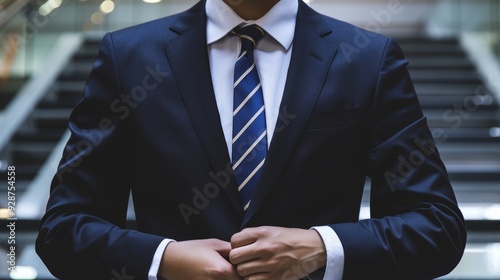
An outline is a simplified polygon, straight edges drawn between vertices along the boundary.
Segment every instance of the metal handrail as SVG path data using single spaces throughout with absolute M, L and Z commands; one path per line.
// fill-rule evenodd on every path
M 27 83 L 21 89 L 5 110 L 0 121 L 0 151 L 4 149 L 11 139 L 14 134 L 27 118 L 39 102 L 54 83 L 65 65 L 68 63 L 74 53 L 76 52 L 83 42 L 83 34 L 62 34 L 52 51 L 46 58 L 46 66 L 44 70 L 39 72 Z
M 17 214 L 20 219 L 40 219 L 43 215 L 49 195 L 51 182 L 57 170 L 57 167 L 66 144 L 70 136 L 69 130 L 67 130 L 61 138 L 56 146 L 52 151 L 35 178 L 31 182 L 26 192 L 20 197 L 17 209 Z

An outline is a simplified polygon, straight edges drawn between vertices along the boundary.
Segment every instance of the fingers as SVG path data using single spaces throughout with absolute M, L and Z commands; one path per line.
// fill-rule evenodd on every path
M 240 276 L 245 277 L 247 277 L 253 275 L 255 276 L 259 274 L 266 274 L 272 270 L 268 263 L 259 261 L 260 260 L 255 260 L 251 261 L 245 262 L 236 265 L 236 270 Z
M 223 279 L 232 280 L 242 280 L 242 278 L 238 273 L 234 267 L 230 264 L 229 265 L 231 266 L 231 270 L 228 276 L 226 276 L 228 277 Z
M 209 279 L 214 279 L 235 280 L 239 280 L 243 278 L 238 274 L 238 273 L 233 265 L 225 260 L 223 261 L 213 261 L 218 264 L 214 264 L 211 268 L 207 268 L 207 272 L 209 277 Z
M 229 243 L 229 242 L 216 239 L 208 239 L 210 240 L 206 241 L 210 243 L 210 247 L 217 252 L 222 256 L 225 258 L 229 258 L 229 254 L 232 249 L 231 243 Z
M 249 245 L 237 248 L 231 250 L 229 254 L 229 259 L 232 264 L 237 265 L 246 262 L 258 259 L 260 257 L 260 253 L 258 249 L 253 243 Z
M 270 270 L 268 260 L 271 254 L 268 249 L 271 249 L 266 244 L 265 237 L 272 235 L 271 231 L 272 229 L 268 227 L 261 227 L 257 228 L 248 228 L 234 235 L 231 239 L 232 250 L 229 255 L 229 259 L 232 264 L 235 265 L 239 275 L 245 278 L 245 279 L 251 275 L 252 279 L 263 273 L 265 274 Z
M 243 279 L 237 272 L 235 267 L 231 263 L 224 259 L 218 260 L 216 258 L 212 260 L 215 264 L 208 273 L 212 278 L 210 279 L 238 280 Z M 209 246 L 215 251 L 220 254 L 221 257 L 227 259 L 229 258 L 229 254 L 232 248 L 231 243 L 217 239 L 208 239 Z
M 231 244 L 232 248 L 236 248 L 248 245 L 253 243 L 262 235 L 263 235 L 264 228 L 247 228 L 238 233 L 234 234 L 231 239 Z
M 258 233 L 256 229 L 252 228 L 249 228 L 233 235 L 231 239 L 231 245 L 232 249 L 229 254 L 229 259 L 232 264 L 237 265 L 242 263 L 248 261 L 258 258 L 258 255 L 255 249 L 254 243 L 258 240 Z
M 242 278 L 238 273 L 235 267 L 231 263 L 226 260 L 222 261 L 217 261 L 218 265 L 216 265 L 209 271 L 209 275 L 214 279 L 235 280 L 241 280 Z M 212 249 L 221 255 L 224 259 L 229 259 L 229 255 L 232 249 L 230 242 L 225 241 L 217 239 L 208 239 L 206 241 Z M 214 262 L 216 261 L 214 258 Z
M 206 239 L 202 240 L 191 240 L 171 243 L 166 248 L 160 265 L 159 274 L 163 278 L 171 280 L 197 279 L 216 280 L 239 280 L 243 279 L 238 274 L 235 267 L 228 261 L 231 246 L 229 242 L 213 239 Z
M 305 276 L 326 264 L 326 252 L 321 238 L 317 232 L 311 230 L 276 227 L 264 226 L 262 227 L 245 229 L 239 233 L 235 234 L 231 239 L 232 250 L 229 255 L 229 259 L 232 264 L 236 266 L 237 273 L 246 280 L 258 280 L 281 279 L 299 279 Z M 313 260 L 314 266 L 307 265 Z

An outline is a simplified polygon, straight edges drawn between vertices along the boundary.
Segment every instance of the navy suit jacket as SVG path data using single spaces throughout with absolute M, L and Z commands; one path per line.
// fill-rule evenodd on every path
M 265 225 L 304 228 L 321 225 L 330 225 L 340 237 L 345 253 L 344 279 L 427 279 L 448 273 L 460 260 L 465 246 L 466 234 L 462 215 L 458 207 L 444 166 L 438 155 L 412 85 L 401 49 L 393 40 L 318 14 L 300 1 L 292 57 L 276 129 L 252 204 L 244 214 L 233 176 L 212 86 L 206 42 L 206 15 L 203 0 L 186 12 L 108 34 L 103 39 L 98 58 L 85 88 L 85 96 L 72 113 L 69 126 L 72 133 L 51 188 L 51 194 L 37 241 L 37 252 L 54 275 L 62 279 L 111 279 L 123 273 L 145 280 L 156 248 L 164 237 L 180 240 L 215 238 L 226 240 L 243 228 Z M 371 178 L 371 219 L 357 221 L 366 176 Z M 125 229 L 127 204 L 130 190 L 133 196 L 138 230 Z

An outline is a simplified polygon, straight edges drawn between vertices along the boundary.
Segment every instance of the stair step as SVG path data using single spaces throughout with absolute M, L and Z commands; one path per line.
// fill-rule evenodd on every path
M 8 93 L 0 93 L 0 110 L 4 110 L 15 95 L 16 94 Z
M 455 96 L 461 96 L 465 97 L 470 96 L 479 96 L 490 97 L 492 96 L 488 89 L 481 84 L 475 82 L 465 83 L 464 82 L 458 83 L 448 83 L 426 82 L 414 81 L 414 86 L 416 91 L 419 96 L 428 95 L 432 96 L 436 95 Z
M 35 151 L 22 149 L 24 150 L 18 150 L 14 148 L 12 152 L 11 153 L 12 160 L 17 164 L 40 165 L 40 166 L 45 162 L 51 151 L 52 150 L 44 151 L 39 150 Z M 56 143 L 52 146 L 52 148 L 54 147 Z
M 92 69 L 93 63 L 85 62 L 72 62 L 63 70 L 64 71 L 60 74 L 59 79 L 64 80 L 87 80 L 88 77 Z
M 475 83 L 480 84 L 479 76 L 477 72 L 474 70 L 428 70 L 414 69 L 410 69 L 410 75 L 414 82 L 418 82 L 449 83 Z
M 449 55 L 464 56 L 465 54 L 464 50 L 458 45 L 451 43 L 444 44 L 427 42 L 421 43 L 401 43 L 400 45 L 404 53 L 408 55 L 437 55 L 435 56 L 444 55 Z
M 95 60 L 98 56 L 98 52 L 99 48 L 95 46 L 90 45 L 83 48 L 82 48 L 76 52 L 72 59 L 75 61 L 91 61 Z
M 31 143 L 35 141 L 39 143 L 44 143 L 48 142 L 51 143 L 58 142 L 64 134 L 65 129 L 45 130 L 39 130 L 33 131 L 19 131 L 15 134 L 13 138 L 13 142 L 18 143 Z
M 470 97 L 470 100 L 468 97 L 458 96 L 432 95 L 425 95 L 423 96 L 419 96 L 419 100 L 422 107 L 436 109 L 441 108 L 439 109 L 446 110 L 453 109 L 457 105 L 465 105 L 470 106 L 471 110 L 477 111 L 484 110 L 498 110 L 499 106 L 494 100 L 491 96 L 487 97 L 478 96 L 476 97 Z
M 471 166 L 475 164 L 496 165 L 500 167 L 500 143 L 496 142 L 484 143 L 479 142 L 451 143 L 438 143 L 438 149 L 443 161 L 460 164 L 470 164 Z
M 104 35 L 105 34 L 87 34 L 86 38 L 85 36 L 84 44 L 85 46 L 90 45 L 96 46 L 98 47 L 101 43 L 102 39 Z
M 458 45 L 460 44 L 457 38 L 449 37 L 451 38 L 440 38 L 438 39 L 425 36 L 417 36 L 405 37 L 401 36 L 401 37 L 396 38 L 396 40 L 399 44 L 403 45 L 410 44 L 418 44 L 439 45 Z
M 46 129 L 66 129 L 68 125 L 68 122 L 72 109 L 37 109 L 33 114 L 33 115 L 37 128 Z
M 37 108 L 42 109 L 73 109 L 77 103 L 81 100 L 81 97 L 75 96 L 60 96 L 60 97 L 53 99 L 45 99 L 41 100 L 37 107 Z
M 77 80 L 75 81 L 57 81 L 57 94 L 64 95 L 74 95 L 83 96 L 83 92 L 86 82 L 86 80 Z
M 495 143 L 500 144 L 500 127 L 483 127 L 481 128 L 461 128 L 455 129 L 451 128 L 443 129 L 431 129 L 436 136 L 436 137 L 444 141 L 443 145 L 450 143 L 459 143 L 462 145 L 469 143 Z
M 447 169 L 451 180 L 464 181 L 469 181 L 473 180 L 478 181 L 496 181 L 500 182 L 500 166 L 490 165 L 482 165 L 478 164 L 473 166 L 467 165 L 454 165 L 445 163 Z
M 26 81 L 26 79 L 24 78 L 20 78 L 10 77 L 8 80 L 0 82 L 0 110 L 1 110 L 5 109 L 8 104 L 14 97 Z
M 418 69 L 426 70 L 441 69 L 454 70 L 458 69 L 467 70 L 471 70 L 476 69 L 474 65 L 469 59 L 465 57 L 447 56 L 441 56 L 437 57 L 433 56 L 416 56 L 406 55 L 407 60 L 410 62 L 408 66 L 409 70 Z
M 468 111 L 464 107 L 447 111 L 429 108 L 423 108 L 424 114 L 428 118 L 428 123 L 431 128 L 488 128 L 500 126 L 500 112 L 497 110 L 484 110 Z
M 17 166 L 16 167 L 16 180 L 26 181 L 30 181 L 37 175 L 40 168 L 40 165 L 24 165 L 13 162 L 13 165 Z

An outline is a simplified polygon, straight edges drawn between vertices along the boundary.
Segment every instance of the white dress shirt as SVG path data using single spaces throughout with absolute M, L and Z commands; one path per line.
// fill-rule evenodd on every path
M 227 146 L 229 155 L 232 156 L 233 102 L 234 67 L 242 45 L 240 38 L 229 33 L 232 29 L 241 24 L 256 24 L 265 30 L 266 34 L 257 44 L 254 51 L 255 62 L 262 86 L 265 109 L 268 146 L 271 143 L 279 113 L 279 109 L 283 94 L 291 58 L 298 7 L 298 0 L 281 0 L 264 16 L 258 20 L 248 21 L 242 19 L 222 0 L 207 0 L 206 4 L 207 22 L 207 45 L 212 79 L 216 101 Z M 344 253 L 342 245 L 336 233 L 328 226 L 320 226 L 311 228 L 318 232 L 323 240 L 327 253 L 327 262 L 324 280 L 342 280 L 344 264 Z M 165 239 L 158 247 L 149 271 L 148 280 L 156 280 L 162 256 L 167 245 L 175 240 Z

